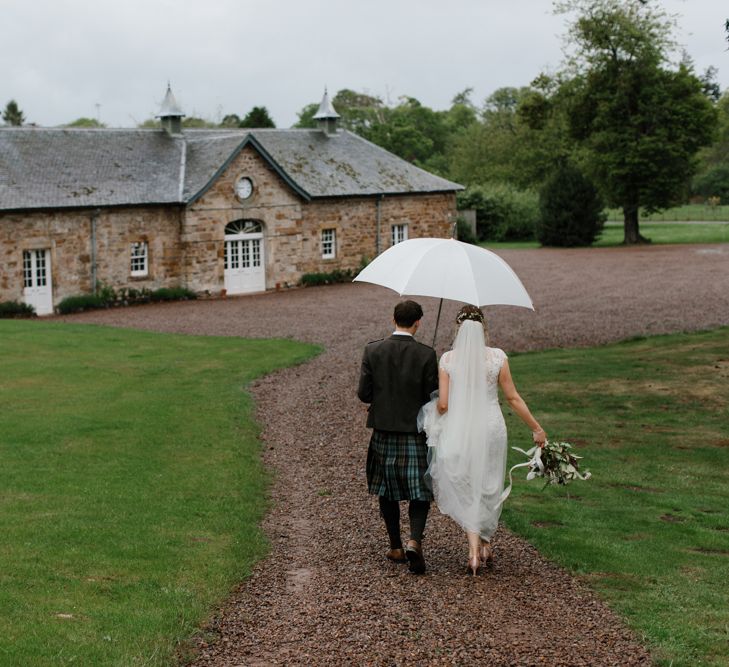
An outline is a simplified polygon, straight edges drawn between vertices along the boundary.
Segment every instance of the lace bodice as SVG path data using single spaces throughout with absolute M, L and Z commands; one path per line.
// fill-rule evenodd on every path
M 497 348 L 486 347 L 484 351 L 483 366 L 483 371 L 487 380 L 487 390 L 489 399 L 498 399 L 498 378 L 503 362 L 507 359 L 507 355 L 501 349 Z M 447 372 L 452 379 L 455 366 L 454 351 L 451 350 L 444 353 L 441 357 L 439 367 Z

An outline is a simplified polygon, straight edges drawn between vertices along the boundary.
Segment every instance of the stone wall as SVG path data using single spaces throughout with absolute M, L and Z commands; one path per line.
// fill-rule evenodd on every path
M 127 287 L 155 289 L 164 286 L 177 286 L 181 283 L 179 230 L 180 210 L 168 207 L 144 207 L 140 208 L 106 209 L 96 214 L 91 210 L 0 214 L 0 301 L 14 300 L 23 301 L 23 250 L 50 249 L 53 301 L 56 306 L 64 297 L 92 292 L 92 224 L 96 229 L 96 284 L 104 283 L 117 288 Z M 147 241 L 149 273 L 146 277 L 131 277 L 131 243 Z
M 284 279 L 280 277 L 292 273 L 288 264 L 292 239 L 301 233 L 302 200 L 259 155 L 255 149 L 249 145 L 237 156 L 204 194 L 187 208 L 182 235 L 183 262 L 187 285 L 192 290 L 219 293 L 224 287 L 224 238 L 226 225 L 236 220 L 250 219 L 263 223 L 266 278 L 266 289 L 272 289 Z M 236 197 L 234 188 L 238 179 L 245 176 L 253 181 L 253 194 L 242 202 Z
M 429 237 L 449 237 L 456 217 L 455 194 L 418 194 L 394 196 L 323 200 L 315 200 L 304 207 L 303 236 L 299 257 L 297 281 L 303 273 L 328 272 L 338 269 L 358 269 L 364 260 L 369 261 L 392 245 L 392 225 L 406 225 L 408 238 Z M 323 229 L 336 229 L 337 255 L 331 259 L 322 259 L 321 234 Z M 379 209 L 379 244 L 378 239 L 378 205 Z
M 220 293 L 224 284 L 224 230 L 227 223 L 240 219 L 258 220 L 263 224 L 266 279 L 266 289 L 297 285 L 304 273 L 328 272 L 338 269 L 357 269 L 364 259 L 372 259 L 377 253 L 377 220 L 380 207 L 380 251 L 390 247 L 392 224 L 407 224 L 409 238 L 451 235 L 451 226 L 456 217 L 455 194 L 385 196 L 380 201 L 375 197 L 360 197 L 320 199 L 307 202 L 294 192 L 250 145 L 236 157 L 205 194 L 187 208 L 182 235 L 183 269 L 187 286 L 197 291 Z M 322 259 L 321 234 L 323 229 L 336 229 L 337 255 L 331 259 Z M 253 196 L 240 202 L 234 192 L 235 182 L 245 175 L 254 183 Z

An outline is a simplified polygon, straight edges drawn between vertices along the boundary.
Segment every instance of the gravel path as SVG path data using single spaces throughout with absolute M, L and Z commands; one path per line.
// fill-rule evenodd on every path
M 466 541 L 450 521 L 432 511 L 424 545 L 429 570 L 423 578 L 406 574 L 406 567 L 385 562 L 386 536 L 373 498 L 366 494 L 365 459 L 369 433 L 365 428 L 365 409 L 354 396 L 362 346 L 389 333 L 394 294 L 382 288 L 350 284 L 215 301 L 189 302 L 88 313 L 64 319 L 170 332 L 240 336 L 281 336 L 325 344 L 326 352 L 305 366 L 287 369 L 256 382 L 253 388 L 265 444 L 265 462 L 276 471 L 272 509 L 263 523 L 274 549 L 227 601 L 209 627 L 210 644 L 200 640 L 196 666 L 245 665 L 443 665 L 461 664 L 514 665 L 619 665 L 650 664 L 650 656 L 614 614 L 574 578 L 543 559 L 531 546 L 502 527 L 496 535 L 496 570 L 474 581 L 464 575 Z M 537 313 L 502 306 L 488 310 L 492 344 L 511 351 L 602 343 L 631 336 L 703 329 L 729 324 L 729 245 L 709 246 L 660 246 L 630 249 L 500 251 L 518 273 L 533 298 Z M 436 346 L 439 353 L 449 346 L 457 304 L 446 304 Z M 426 313 L 419 339 L 431 342 L 437 301 L 421 298 Z M 521 386 L 522 394 L 529 400 L 529 387 Z

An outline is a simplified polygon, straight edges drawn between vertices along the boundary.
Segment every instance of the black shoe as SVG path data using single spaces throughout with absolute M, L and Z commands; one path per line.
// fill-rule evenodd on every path
M 414 540 L 410 540 L 405 548 L 405 553 L 409 566 L 409 572 L 419 575 L 424 574 L 426 570 L 426 566 L 422 551 L 422 548 L 420 544 Z

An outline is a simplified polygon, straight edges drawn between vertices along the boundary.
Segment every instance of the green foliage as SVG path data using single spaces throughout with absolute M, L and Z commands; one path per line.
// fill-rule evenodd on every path
M 338 283 L 351 282 L 358 272 L 357 270 L 347 269 L 337 269 L 330 272 L 316 272 L 303 274 L 301 278 L 301 284 L 307 287 L 332 284 Z
M 202 118 L 193 116 L 189 116 L 182 119 L 182 127 L 184 128 L 197 129 L 201 129 L 214 128 L 218 125 L 212 121 Z
M 456 196 L 459 209 L 476 209 L 478 240 L 509 241 L 534 239 L 535 229 L 539 216 L 538 196 L 533 191 L 517 189 L 507 184 L 489 184 L 480 186 L 471 186 Z
M 79 117 L 79 118 L 66 125 L 65 127 L 74 128 L 105 128 L 106 125 L 96 119 L 85 117 Z
M 81 295 L 68 297 L 62 300 L 57 307 L 60 313 L 65 314 L 87 310 L 153 302 L 197 299 L 196 293 L 186 288 L 181 287 L 161 288 L 154 290 L 146 288 L 137 289 L 133 288 L 121 288 L 117 290 L 101 282 L 95 294 Z
M 542 245 L 564 247 L 590 246 L 599 236 L 606 218 L 604 211 L 604 203 L 594 186 L 578 169 L 571 165 L 563 165 L 548 179 L 539 194 L 540 217 L 536 226 L 536 236 Z
M 481 111 L 481 120 L 464 128 L 462 132 L 453 138 L 448 156 L 449 176 L 459 182 L 469 185 L 490 182 L 507 182 L 520 189 L 538 187 L 558 163 L 570 152 L 570 139 L 563 128 L 565 122 L 563 105 L 560 104 L 555 83 L 547 77 L 540 77 L 531 87 L 499 89 L 487 98 Z
M 638 225 L 638 211 L 641 206 L 650 211 L 665 208 L 681 202 L 686 196 L 686 184 L 695 166 L 694 156 L 700 147 L 710 142 L 716 122 L 716 111 L 704 94 L 702 83 L 686 62 L 675 70 L 667 69 L 665 65 L 671 46 L 672 19 L 646 3 L 626 3 L 621 0 L 575 0 L 561 5 L 579 14 L 570 27 L 570 40 L 576 48 L 574 65 L 579 73 L 570 83 L 569 102 L 570 133 L 583 147 L 585 165 L 611 206 L 619 206 L 625 210 L 625 242 L 632 243 L 641 241 Z
M 92 294 L 65 297 L 58 305 L 57 309 L 60 314 L 68 314 L 80 312 L 87 310 L 103 308 L 108 307 L 108 302 L 98 295 Z
M 226 114 L 222 119 L 220 125 L 221 127 L 232 128 L 236 128 L 240 127 L 241 119 L 237 114 Z
M 317 348 L 288 340 L 248 340 L 226 337 L 174 335 L 53 322 L 0 321 L 0 406 L 0 459 L 2 463 L 2 500 L 0 504 L 2 593 L 0 600 L 0 664 L 45 667 L 74 664 L 160 667 L 178 664 L 180 645 L 196 633 L 269 547 L 258 525 L 266 508 L 268 477 L 260 462 L 260 440 L 247 387 L 256 378 L 277 369 L 309 359 Z
M 154 290 L 150 293 L 150 300 L 154 302 L 180 300 L 193 300 L 197 299 L 197 294 L 189 289 L 181 287 L 177 287 L 173 288 L 161 288 Z
M 33 317 L 35 314 L 34 306 L 16 301 L 6 301 L 4 302 L 0 302 L 0 318 L 14 318 Z
M 276 126 L 267 109 L 265 106 L 254 106 L 239 123 L 239 127 L 244 128 L 275 128 Z
M 462 217 L 457 217 L 456 235 L 457 239 L 465 243 L 478 244 L 478 240 L 472 229 L 470 224 Z
M 141 129 L 161 129 L 161 123 L 159 119 L 152 118 L 148 118 L 142 122 L 137 124 L 137 127 Z
M 718 197 L 720 204 L 726 205 L 729 204 L 729 162 L 713 165 L 694 179 L 692 189 L 694 193 L 705 197 L 707 201 L 712 198 Z
M 25 117 L 15 100 L 10 100 L 6 105 L 5 109 L 2 114 L 2 118 L 7 125 L 14 126 L 22 126 L 25 121 Z
M 723 204 L 729 204 L 729 90 L 721 96 L 716 105 L 716 110 L 718 118 L 717 130 L 714 142 L 699 153 L 697 172 L 692 184 L 692 192 L 707 198 L 716 196 L 720 197 Z

